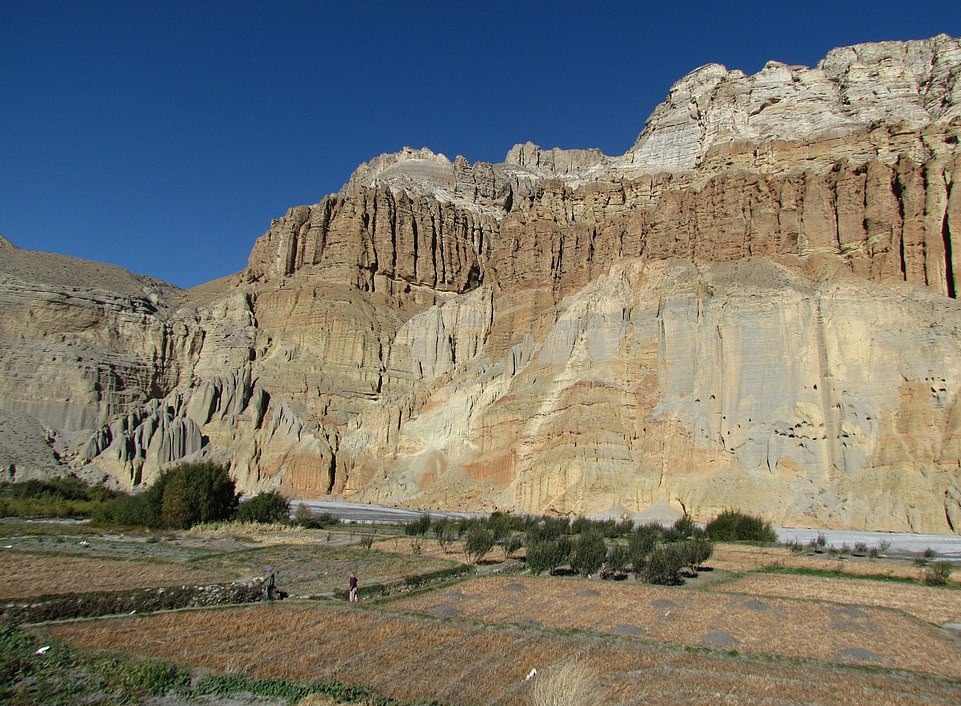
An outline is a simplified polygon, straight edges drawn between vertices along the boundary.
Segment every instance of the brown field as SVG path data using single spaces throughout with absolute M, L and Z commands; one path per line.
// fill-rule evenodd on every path
M 784 704 L 917 704 L 921 693 L 926 703 L 946 706 L 961 703 L 961 682 L 904 672 L 882 672 L 807 661 L 759 660 L 743 655 L 733 657 L 722 652 L 676 649 L 625 636 L 601 636 L 582 633 L 563 634 L 530 626 L 487 625 L 332 604 L 289 603 L 214 610 L 190 611 L 63 624 L 44 628 L 55 636 L 85 648 L 122 650 L 227 672 L 239 672 L 258 677 L 305 681 L 335 679 L 343 683 L 369 686 L 380 693 L 402 700 L 442 700 L 449 703 L 518 705 L 527 703 L 529 685 L 523 678 L 533 666 L 542 671 L 573 656 L 585 660 L 596 676 L 596 704 L 640 705 L 715 704 L 769 705 Z
M 300 532 L 227 526 L 153 538 L 116 535 L 8 536 L 12 548 L 0 550 L 0 567 L 7 575 L 0 597 L 23 597 L 63 591 L 106 590 L 231 580 L 261 575 L 268 565 L 278 573 L 278 586 L 295 596 L 340 597 L 349 570 L 361 577 L 361 604 L 351 606 L 339 600 L 297 601 L 97 619 L 34 627 L 82 648 L 106 649 L 162 658 L 196 668 L 302 682 L 329 680 L 366 687 L 400 700 L 441 701 L 452 704 L 513 706 L 530 703 L 530 684 L 523 678 L 533 666 L 543 675 L 572 657 L 585 662 L 597 676 L 593 704 L 627 706 L 653 704 L 934 704 L 961 704 L 961 638 L 935 624 L 959 620 L 961 591 L 851 578 L 751 573 L 771 565 L 835 569 L 836 560 L 800 556 L 783 549 L 718 545 L 710 564 L 716 569 L 681 587 L 657 587 L 640 583 L 516 575 L 521 563 L 485 564 L 474 578 L 444 582 L 418 594 L 382 599 L 374 586 L 432 572 L 464 560 L 460 550 L 445 554 L 434 539 L 379 535 L 369 551 L 359 543 L 366 530 Z M 917 569 L 906 561 L 845 560 L 844 572 L 917 576 Z
M 729 544 L 717 544 L 709 563 L 715 569 L 737 573 L 744 573 L 770 568 L 809 569 L 834 572 L 857 576 L 879 576 L 893 578 L 918 579 L 922 570 L 903 559 L 874 559 L 853 556 L 833 557 L 827 554 L 799 554 L 783 547 L 769 547 Z M 961 572 L 955 571 L 951 579 L 953 583 L 961 583 Z
M 275 571 L 279 587 L 295 596 L 323 596 L 345 591 L 347 574 L 353 571 L 360 577 L 362 594 L 366 587 L 403 580 L 407 576 L 431 572 L 455 566 L 457 561 L 436 556 L 413 556 L 381 551 L 363 549 L 354 535 L 343 533 L 328 543 L 325 535 L 311 535 L 294 542 L 287 536 L 280 536 L 276 542 L 266 537 L 256 544 L 228 542 L 218 538 L 198 543 L 196 534 L 155 544 L 106 541 L 90 538 L 91 556 L 76 556 L 76 543 L 46 543 L 42 548 L 30 543 L 0 551 L 0 569 L 8 579 L 0 585 L 0 598 L 29 597 L 44 594 L 120 590 L 135 588 L 250 580 L 264 575 L 269 567 Z M 101 558 L 113 554 L 119 558 Z
M 737 650 L 741 652 L 905 669 L 961 679 L 961 652 L 951 637 L 939 629 L 902 613 L 881 608 L 848 606 L 835 603 L 712 593 L 628 582 L 616 583 L 555 578 L 491 578 L 464 581 L 455 587 L 406 599 L 392 605 L 421 613 L 505 625 L 511 624 L 532 625 L 551 630 L 574 630 L 641 637 L 646 640 L 679 646 Z
M 938 625 L 949 622 L 961 622 L 961 590 L 902 583 L 885 583 L 874 580 L 774 574 L 752 574 L 736 580 L 710 587 L 712 591 L 744 594 L 758 596 L 793 598 L 837 602 L 854 605 L 893 608 Z
M 36 556 L 8 551 L 0 552 L 0 571 L 5 578 L 0 584 L 0 599 L 35 597 L 46 594 L 125 590 L 129 589 L 187 584 L 205 584 L 224 580 L 221 574 L 193 567 L 138 561 L 88 558 Z

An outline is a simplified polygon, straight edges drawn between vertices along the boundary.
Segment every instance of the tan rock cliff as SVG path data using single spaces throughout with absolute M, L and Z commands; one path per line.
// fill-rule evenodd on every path
M 15 478 L 59 468 L 107 473 L 125 487 L 147 482 L 166 464 L 204 455 L 223 460 L 246 491 L 275 487 L 298 497 L 335 496 L 421 507 L 641 515 L 652 508 L 686 509 L 700 519 L 735 506 L 789 525 L 961 532 L 960 309 L 956 301 L 961 229 L 961 43 L 943 35 L 921 42 L 862 45 L 835 50 L 813 69 L 771 62 L 753 77 L 710 64 L 677 81 L 625 156 L 517 145 L 496 165 L 408 149 L 363 163 L 339 193 L 286 212 L 255 242 L 246 271 L 185 293 L 93 263 L 22 251 L 0 239 L 0 411 L 34 421 L 0 426 L 0 460 Z M 3 434 L 33 438 L 35 453 L 13 457 Z

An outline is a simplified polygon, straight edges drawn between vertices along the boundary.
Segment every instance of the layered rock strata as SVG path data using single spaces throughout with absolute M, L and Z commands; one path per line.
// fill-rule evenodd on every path
M 255 242 L 246 271 L 186 293 L 119 272 L 91 279 L 92 264 L 21 251 L 0 240 L 0 409 L 31 417 L 42 432 L 55 466 L 102 471 L 128 487 L 146 483 L 167 463 L 207 456 L 226 461 L 243 488 L 457 509 L 628 515 L 688 511 L 700 520 L 734 506 L 788 525 L 961 532 L 961 413 L 957 412 L 961 311 L 956 302 L 961 222 L 961 43 L 941 35 L 926 41 L 862 45 L 835 50 L 813 69 L 771 62 L 753 77 L 710 64 L 677 81 L 625 156 L 517 145 L 496 165 L 409 149 L 362 164 L 341 191 L 315 205 L 292 208 Z M 11 475 L 27 472 L 22 458 Z

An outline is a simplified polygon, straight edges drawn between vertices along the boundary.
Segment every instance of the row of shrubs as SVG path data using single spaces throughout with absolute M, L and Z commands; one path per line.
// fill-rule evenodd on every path
M 0 482 L 0 516 L 9 517 L 22 517 L 39 516 L 65 518 L 88 516 L 101 506 L 119 496 L 121 494 L 102 485 L 90 485 L 75 476 L 63 476 L 44 480 L 34 479 L 17 482 Z
M 774 542 L 776 538 L 772 527 L 761 519 L 733 511 L 725 511 L 701 529 L 686 514 L 668 528 L 654 522 L 638 526 L 630 520 L 616 521 L 579 518 L 521 516 L 495 512 L 488 517 L 462 520 L 432 519 L 427 513 L 405 527 L 411 536 L 433 536 L 446 553 L 455 540 L 462 540 L 469 561 L 479 562 L 497 546 L 506 558 L 525 546 L 527 567 L 534 573 L 568 571 L 585 575 L 600 573 L 604 577 L 623 578 L 632 571 L 637 579 L 660 584 L 676 584 L 681 582 L 683 572 L 696 576 L 697 569 L 713 552 L 713 541 L 739 541 Z
M 149 488 L 142 493 L 127 495 L 122 494 L 97 508 L 91 517 L 94 521 L 103 524 L 127 526 L 141 526 L 153 529 L 185 529 L 200 523 L 233 520 L 244 522 L 286 522 L 289 518 L 289 503 L 281 494 L 275 491 L 262 493 L 242 502 L 234 483 L 225 467 L 210 462 L 184 464 L 163 471 Z

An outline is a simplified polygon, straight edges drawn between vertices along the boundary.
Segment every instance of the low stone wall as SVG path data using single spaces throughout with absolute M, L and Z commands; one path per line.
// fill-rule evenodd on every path
M 0 621 L 8 621 L 17 623 L 38 622 L 139 612 L 149 612 L 182 608 L 247 603 L 263 600 L 263 582 L 256 581 L 251 583 L 233 583 L 134 589 L 125 591 L 76 593 L 45 595 L 29 599 L 15 599 L 0 605 Z

